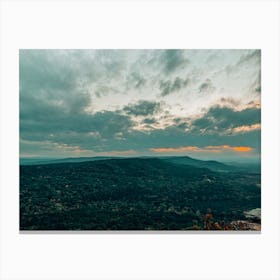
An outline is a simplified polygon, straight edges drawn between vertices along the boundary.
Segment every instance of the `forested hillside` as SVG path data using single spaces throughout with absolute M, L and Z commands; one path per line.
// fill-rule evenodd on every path
M 20 167 L 20 229 L 25 230 L 169 230 L 212 229 L 233 229 L 228 225 L 237 220 L 249 220 L 243 213 L 261 207 L 261 201 L 260 174 L 253 173 L 223 172 L 219 172 L 184 164 L 178 164 L 155 158 L 134 158 L 130 159 L 111 159 L 88 162 L 51 164 L 23 166 Z M 220 166 L 215 161 L 215 166 Z

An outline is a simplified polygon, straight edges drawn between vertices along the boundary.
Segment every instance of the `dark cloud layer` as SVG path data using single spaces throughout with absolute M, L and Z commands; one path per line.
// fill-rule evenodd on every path
M 148 133 L 139 131 L 133 129 L 134 124 L 130 117 L 117 112 L 104 111 L 92 115 L 83 113 L 73 115 L 61 113 L 61 111 L 52 107 L 41 107 L 41 118 L 30 120 L 22 116 L 21 125 L 21 135 L 22 139 L 32 141 L 42 141 L 47 140 L 56 143 L 62 143 L 100 152 L 105 149 L 109 150 L 124 149 L 128 148 L 143 152 L 152 147 L 191 145 L 201 146 L 208 145 L 219 145 L 222 143 L 226 143 L 230 145 L 249 145 L 257 149 L 260 132 L 256 131 L 234 136 L 224 135 L 224 131 L 230 128 L 254 124 L 260 121 L 260 110 L 255 108 L 250 108 L 240 111 L 236 111 L 227 107 L 213 107 L 202 117 L 189 122 L 179 121 L 172 125 L 164 129 L 154 129 Z M 138 116 L 152 115 L 158 104 L 142 102 L 140 108 L 136 105 L 132 106 L 132 114 Z M 157 121 L 152 118 L 145 118 L 142 123 L 149 124 L 153 124 Z M 51 111 L 54 115 L 53 119 L 46 117 Z M 201 130 L 206 130 L 202 133 L 201 134 Z M 145 104 L 150 106 L 143 106 Z
M 22 118 L 20 128 L 22 138 L 31 140 L 35 138 L 41 140 L 49 138 L 49 135 L 59 133 L 69 133 L 73 132 L 82 133 L 91 133 L 97 132 L 106 139 L 112 137 L 117 133 L 127 133 L 129 128 L 131 127 L 133 123 L 129 117 L 116 112 L 106 111 L 98 112 L 92 115 L 87 113 L 67 114 L 60 111 L 59 108 L 50 107 L 46 107 L 41 106 L 41 113 L 38 118 L 26 119 L 22 113 L 21 118 Z M 48 114 L 52 114 L 51 118 Z
M 152 115 L 160 111 L 160 103 L 156 102 L 149 101 L 145 101 L 141 100 L 142 101 L 139 101 L 135 104 L 129 104 L 129 105 L 124 107 L 123 109 L 127 114 L 137 116 L 145 116 Z
M 249 108 L 239 111 L 237 111 L 229 107 L 214 106 L 207 111 L 202 117 L 195 120 L 192 124 L 194 130 L 202 130 L 206 133 L 213 133 L 213 132 L 221 134 L 230 129 L 243 126 L 248 126 L 260 123 L 260 118 L 261 116 L 259 108 Z

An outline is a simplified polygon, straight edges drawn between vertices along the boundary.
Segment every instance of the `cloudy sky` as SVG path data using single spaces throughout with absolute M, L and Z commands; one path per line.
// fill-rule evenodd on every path
M 20 122 L 20 157 L 70 157 L 93 156 L 187 155 L 199 158 L 228 159 L 260 159 L 260 134 L 261 54 L 259 50 L 20 50 L 19 60 Z

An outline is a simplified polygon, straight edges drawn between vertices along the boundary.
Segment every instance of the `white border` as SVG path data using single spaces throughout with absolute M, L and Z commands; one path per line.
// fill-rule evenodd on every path
M 279 177 L 279 76 L 279 1 L 172 1 L 132 2 L 46 1 L 21 1 L 1 1 L 1 181 L 1 245 L 0 279 L 199 279 L 280 279 L 279 236 L 279 188 L 280 184 Z M 18 227 L 18 48 L 262 48 L 262 233 L 258 235 L 223 235 L 219 234 L 205 235 L 196 234 L 178 235 L 137 234 L 99 235 L 66 234 L 54 235 L 43 234 L 37 235 L 19 234 Z

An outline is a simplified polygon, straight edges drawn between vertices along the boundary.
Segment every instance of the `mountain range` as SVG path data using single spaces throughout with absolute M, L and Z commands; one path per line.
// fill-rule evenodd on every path
M 156 158 L 161 160 L 165 162 L 192 166 L 200 168 L 207 168 L 213 171 L 224 172 L 234 172 L 234 171 L 238 172 L 243 171 L 256 173 L 260 173 L 260 164 L 248 163 L 238 163 L 236 162 L 224 163 L 214 160 L 203 160 L 197 159 L 187 156 L 167 156 L 155 157 L 146 156 L 142 157 L 137 157 L 133 159 Z M 42 165 L 49 164 L 70 163 L 74 163 L 96 161 L 114 159 L 130 159 L 127 157 L 111 157 L 100 156 L 96 157 L 81 157 L 59 158 L 20 158 L 20 165 L 24 166 L 25 165 Z

